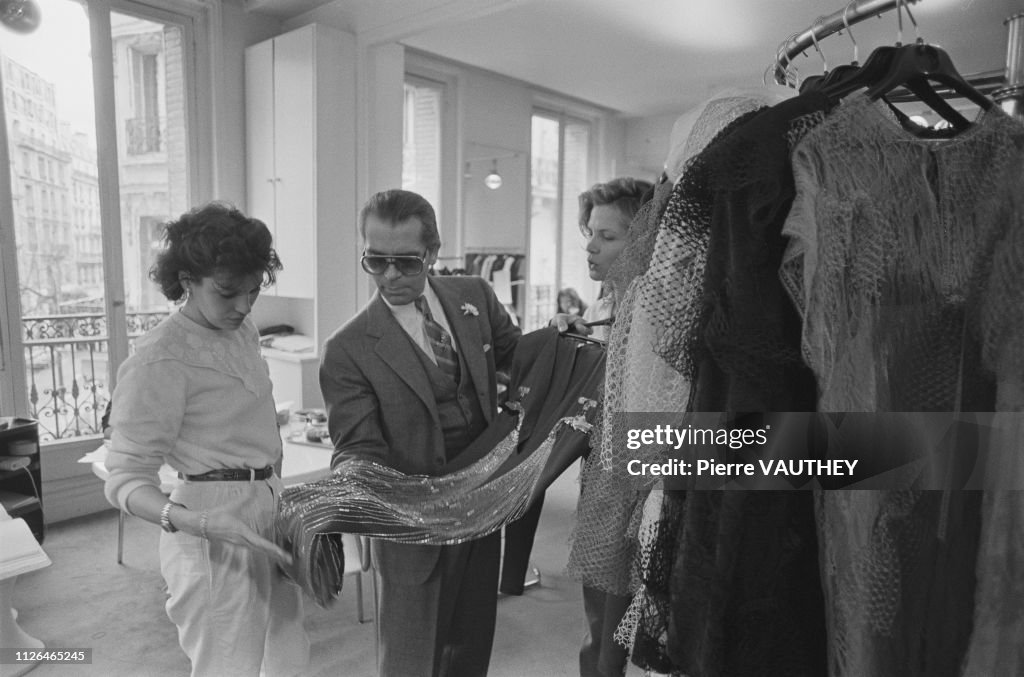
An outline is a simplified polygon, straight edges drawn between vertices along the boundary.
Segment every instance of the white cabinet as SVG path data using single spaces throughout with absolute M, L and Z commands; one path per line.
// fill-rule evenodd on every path
M 300 328 L 319 342 L 357 310 L 355 294 L 358 265 L 355 189 L 356 128 L 355 36 L 313 23 L 249 47 L 245 50 L 245 78 L 248 214 L 267 223 L 274 236 L 274 244 L 283 263 L 276 287 L 266 291 L 270 295 L 314 300 L 315 327 Z
M 308 354 L 293 354 L 264 348 L 263 353 L 269 368 L 270 375 L 274 388 L 274 399 L 278 402 L 292 401 L 291 411 L 296 411 L 300 409 L 323 408 L 324 404 L 319 385 L 319 357 Z

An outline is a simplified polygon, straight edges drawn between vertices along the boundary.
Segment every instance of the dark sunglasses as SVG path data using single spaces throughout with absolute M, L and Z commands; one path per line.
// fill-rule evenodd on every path
M 417 276 L 423 271 L 425 264 L 424 257 L 412 255 L 389 256 L 368 254 L 364 253 L 361 258 L 361 267 L 368 273 L 374 275 L 384 274 L 389 265 L 394 265 L 398 272 L 404 276 Z

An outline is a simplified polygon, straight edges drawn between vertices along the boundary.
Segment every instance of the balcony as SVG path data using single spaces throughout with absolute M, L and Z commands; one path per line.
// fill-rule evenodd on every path
M 23 344 L 25 352 L 29 393 L 30 416 L 39 422 L 40 440 L 44 442 L 100 434 L 102 417 L 110 397 L 108 378 L 108 338 L 106 317 L 100 313 L 81 313 L 22 318 Z M 158 324 L 169 313 L 157 312 L 127 314 L 128 336 L 132 340 Z
M 159 152 L 162 148 L 161 119 L 155 117 L 143 117 L 126 119 L 127 155 L 134 155 Z

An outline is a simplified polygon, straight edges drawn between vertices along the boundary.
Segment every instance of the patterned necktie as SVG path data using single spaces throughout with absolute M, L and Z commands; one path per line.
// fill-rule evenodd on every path
M 444 328 L 433 319 L 429 306 L 425 297 L 421 296 L 414 303 L 423 316 L 425 333 L 433 350 L 437 366 L 458 384 L 460 372 L 458 357 L 452 344 L 452 338 Z

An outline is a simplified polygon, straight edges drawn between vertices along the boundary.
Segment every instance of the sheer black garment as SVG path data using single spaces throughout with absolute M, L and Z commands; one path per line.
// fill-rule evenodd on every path
M 710 204 L 709 238 L 701 314 L 690 348 L 695 377 L 690 409 L 711 412 L 814 411 L 816 399 L 814 375 L 803 363 L 800 352 L 800 321 L 777 277 L 786 242 L 780 233 L 794 194 L 788 151 L 795 137 L 824 117 L 829 102 L 820 94 L 810 93 L 779 103 L 732 128 L 702 153 L 703 176 L 688 179 Z M 826 673 L 826 639 L 812 495 L 799 492 L 690 491 L 683 493 L 665 492 L 673 524 L 662 524 L 666 547 L 674 547 L 670 572 L 660 571 L 650 581 L 668 581 L 669 619 L 663 641 L 672 673 L 705 677 L 791 675 L 818 677 Z M 658 647 L 659 637 L 638 638 L 636 647 Z M 649 660 L 649 666 L 663 669 L 667 663 Z M 635 651 L 634 661 L 642 665 L 643 656 Z

